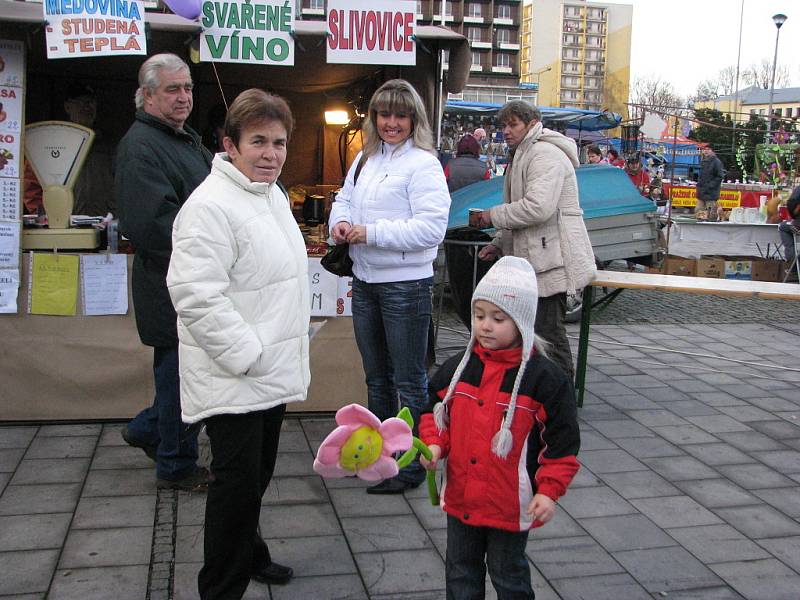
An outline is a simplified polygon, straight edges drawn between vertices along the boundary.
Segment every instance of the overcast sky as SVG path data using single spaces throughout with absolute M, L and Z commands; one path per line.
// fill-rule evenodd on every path
M 713 77 L 725 66 L 736 65 L 739 40 L 739 28 L 742 0 L 618 0 L 618 4 L 632 4 L 634 8 L 631 56 L 631 84 L 636 77 L 659 76 L 673 84 L 677 92 L 685 96 L 693 93 L 701 80 Z M 793 86 L 800 86 L 800 3 L 796 0 L 744 0 L 744 14 L 742 34 L 740 71 L 766 57 L 772 62 L 774 56 L 776 29 L 771 17 L 777 13 L 784 13 L 789 18 L 781 29 L 778 50 L 778 65 L 789 66 Z

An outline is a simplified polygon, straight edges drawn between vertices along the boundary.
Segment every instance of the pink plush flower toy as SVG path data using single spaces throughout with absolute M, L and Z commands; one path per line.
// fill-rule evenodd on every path
M 338 426 L 322 442 L 313 465 L 314 471 L 323 477 L 337 477 L 356 476 L 367 481 L 378 481 L 396 476 L 400 468 L 410 463 L 419 451 L 428 459 L 431 452 L 422 441 L 412 435 L 413 420 L 407 408 L 403 408 L 398 415 L 382 422 L 369 410 L 357 404 L 350 404 L 338 410 L 335 419 Z M 427 471 L 428 492 L 433 504 L 438 505 L 439 500 L 435 480 L 435 472 Z M 398 460 L 393 457 L 396 452 L 405 452 Z

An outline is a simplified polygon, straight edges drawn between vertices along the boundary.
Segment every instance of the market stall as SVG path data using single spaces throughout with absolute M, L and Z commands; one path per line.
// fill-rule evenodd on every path
M 469 50 L 464 37 L 444 28 L 417 25 L 414 32 L 414 63 L 406 65 L 329 63 L 326 58 L 327 22 L 293 20 L 290 37 L 294 40 L 293 66 L 285 66 L 203 62 L 190 64 L 194 83 L 194 108 L 188 124 L 200 132 L 208 129 L 213 108 L 251 86 L 265 88 L 287 97 L 297 122 L 281 179 L 289 189 L 294 211 L 308 239 L 315 333 L 311 345 L 312 382 L 307 401 L 288 408 L 306 411 L 332 411 L 349 402 L 365 402 L 366 390 L 348 312 L 348 281 L 322 272 L 318 265 L 325 211 L 310 222 L 302 211 L 307 197 L 321 197 L 325 208 L 360 145 L 358 115 L 365 107 L 373 91 L 384 81 L 398 76 L 410 80 L 421 93 L 434 120 L 441 112 L 443 94 L 461 91 L 469 72 Z M 0 315 L 2 373 L 11 384 L 0 398 L 0 420 L 126 419 L 153 400 L 151 352 L 138 341 L 129 295 L 127 259 L 124 261 L 126 309 L 118 314 L 89 315 L 79 292 L 74 307 L 64 317 L 31 310 L 29 256 L 17 247 L 0 277 L 4 284 L 0 299 L 14 306 Z M 48 59 L 42 4 L 0 0 L 0 40 L 22 40 L 25 46 L 24 123 L 63 118 L 61 105 L 66 87 L 76 79 L 91 85 L 98 95 L 97 129 L 109 140 L 119 140 L 133 120 L 136 79 L 143 56 L 89 56 L 67 60 Z M 172 14 L 147 12 L 147 55 L 171 51 L 190 61 L 200 28 L 198 23 Z M 0 232 L 20 239 L 21 210 L 16 215 L 1 214 Z M 329 126 L 322 115 L 332 109 L 347 111 L 347 123 Z M 18 202 L 21 192 L 21 166 L 7 186 Z M 442 76 L 441 51 L 450 50 L 449 70 Z M 77 272 L 77 290 L 85 283 L 82 267 Z
M 754 208 L 759 208 L 762 196 L 765 201 L 777 193 L 776 187 L 770 184 L 750 183 L 746 184 L 734 183 L 722 183 L 718 204 L 722 209 L 729 210 L 737 207 Z M 686 182 L 676 185 L 666 182 L 663 185 L 663 196 L 671 199 L 673 208 L 682 208 L 693 209 L 696 203 L 696 185 Z

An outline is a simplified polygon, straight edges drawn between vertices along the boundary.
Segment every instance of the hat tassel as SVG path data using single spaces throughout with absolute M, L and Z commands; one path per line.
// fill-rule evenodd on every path
M 492 449 L 495 455 L 501 458 L 506 458 L 510 451 L 513 445 L 513 439 L 511 431 L 504 425 L 495 435 L 492 440 Z

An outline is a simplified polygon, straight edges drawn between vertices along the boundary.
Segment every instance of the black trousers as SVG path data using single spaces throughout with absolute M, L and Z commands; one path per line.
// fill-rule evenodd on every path
M 535 332 L 552 345 L 549 351 L 549 358 L 562 369 L 570 379 L 574 381 L 574 366 L 569 342 L 564 324 L 566 313 L 566 293 L 560 293 L 546 297 L 539 297 L 535 322 Z
M 281 428 L 285 412 L 285 404 L 271 409 L 238 415 L 227 414 L 211 417 L 205 421 L 213 455 L 211 469 L 214 479 L 209 487 L 205 513 L 204 564 L 198 576 L 198 589 L 202 600 L 239 600 L 244 594 L 249 584 L 251 574 L 272 563 L 269 550 L 259 531 L 259 520 L 262 498 L 274 472 Z

